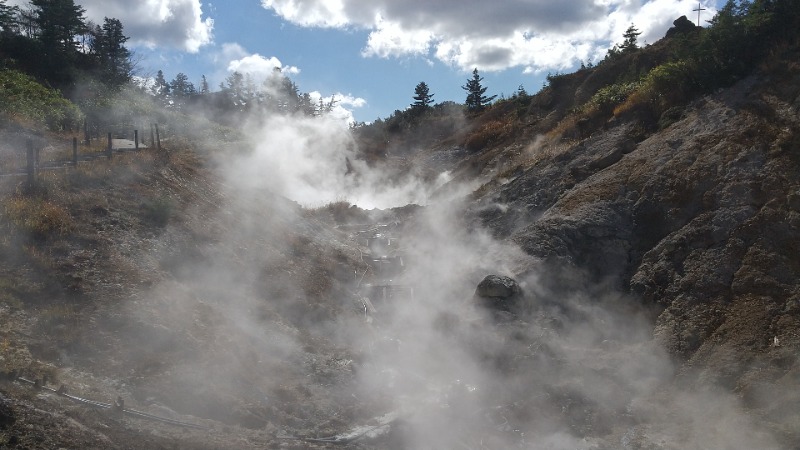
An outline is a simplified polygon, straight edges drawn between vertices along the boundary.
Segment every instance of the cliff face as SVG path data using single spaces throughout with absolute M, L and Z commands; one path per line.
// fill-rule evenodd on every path
M 585 139 L 559 144 L 556 152 L 552 143 L 532 147 L 534 162 L 483 192 L 472 212 L 499 237 L 511 239 L 536 260 L 556 261 L 585 273 L 589 280 L 608 282 L 655 308 L 654 336 L 679 362 L 680 373 L 700 375 L 692 381 L 710 381 L 739 393 L 745 401 L 773 419 L 800 405 L 797 382 L 800 369 L 796 356 L 800 340 L 800 134 L 798 67 L 781 74 L 759 74 L 690 104 L 676 123 L 643 139 L 635 121 L 612 121 L 593 131 Z

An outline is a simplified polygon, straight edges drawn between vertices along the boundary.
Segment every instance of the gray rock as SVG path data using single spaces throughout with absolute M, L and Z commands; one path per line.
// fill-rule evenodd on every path
M 500 316 L 494 316 L 498 319 L 504 320 L 512 318 L 507 313 L 519 313 L 526 309 L 525 307 L 526 303 L 519 284 L 513 279 L 509 277 L 496 275 L 488 275 L 477 286 L 474 297 L 479 305 L 491 310 L 496 314 L 500 313 Z
M 496 275 L 487 275 L 478 285 L 476 291 L 476 296 L 483 298 L 497 298 L 506 299 L 511 298 L 520 294 L 521 290 L 519 286 L 515 280 L 509 277 Z

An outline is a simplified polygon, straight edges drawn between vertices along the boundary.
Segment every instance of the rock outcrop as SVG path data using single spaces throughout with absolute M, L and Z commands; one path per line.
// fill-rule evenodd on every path
M 658 311 L 653 335 L 670 353 L 705 379 L 749 393 L 754 379 L 764 374 L 782 379 L 800 371 L 794 357 L 774 342 L 800 344 L 800 239 L 800 120 L 798 114 L 800 87 L 773 89 L 766 79 L 751 77 L 730 88 L 690 104 L 676 123 L 637 142 L 634 123 L 614 123 L 563 149 L 551 159 L 534 165 L 484 198 L 476 214 L 498 237 L 514 239 L 527 253 L 539 259 L 556 260 L 589 274 L 596 281 L 612 279 L 621 290 L 630 292 Z M 761 387 L 759 393 L 779 397 L 775 387 Z

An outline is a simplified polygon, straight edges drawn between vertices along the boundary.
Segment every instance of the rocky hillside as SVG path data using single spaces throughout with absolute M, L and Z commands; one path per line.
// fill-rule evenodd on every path
M 582 129 L 583 137 L 544 136 L 540 142 L 532 142 L 510 163 L 501 152 L 481 172 L 493 180 L 479 192 L 471 209 L 476 221 L 490 228 L 497 237 L 513 241 L 535 260 L 578 270 L 584 283 L 609 283 L 653 308 L 653 338 L 678 361 L 678 379 L 685 383 L 717 386 L 736 394 L 753 413 L 792 435 L 791 442 L 798 442 L 796 410 L 800 401 L 798 349 L 800 342 L 800 160 L 800 67 L 790 61 L 776 60 L 762 70 L 726 89 L 690 102 L 675 122 L 653 133 L 643 133 L 638 118 L 617 118 L 596 128 Z M 555 274 L 556 283 L 575 283 L 572 279 Z M 510 167 L 495 176 L 494 165 Z M 531 264 L 530 271 L 540 270 L 539 264 Z

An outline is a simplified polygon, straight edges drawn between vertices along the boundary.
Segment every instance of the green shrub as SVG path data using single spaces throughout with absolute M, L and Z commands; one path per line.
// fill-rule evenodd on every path
M 618 83 L 604 87 L 598 90 L 586 104 L 591 108 L 596 108 L 602 111 L 609 111 L 626 100 L 630 94 L 639 88 L 640 82 L 630 82 L 628 83 Z
M 47 88 L 23 73 L 13 70 L 0 70 L 0 114 L 17 118 L 53 130 L 75 127 L 81 122 L 83 115 L 78 107 L 66 99 L 56 90 Z
M 144 219 L 153 225 L 158 227 L 162 227 L 166 226 L 175 208 L 173 201 L 168 197 L 161 197 L 143 202 L 142 208 Z
M 682 105 L 689 97 L 694 89 L 692 67 L 684 61 L 674 61 L 657 66 L 646 75 L 624 102 L 614 109 L 614 115 L 621 115 L 629 112 L 646 110 L 653 116 L 657 118 L 664 112 L 674 107 Z

